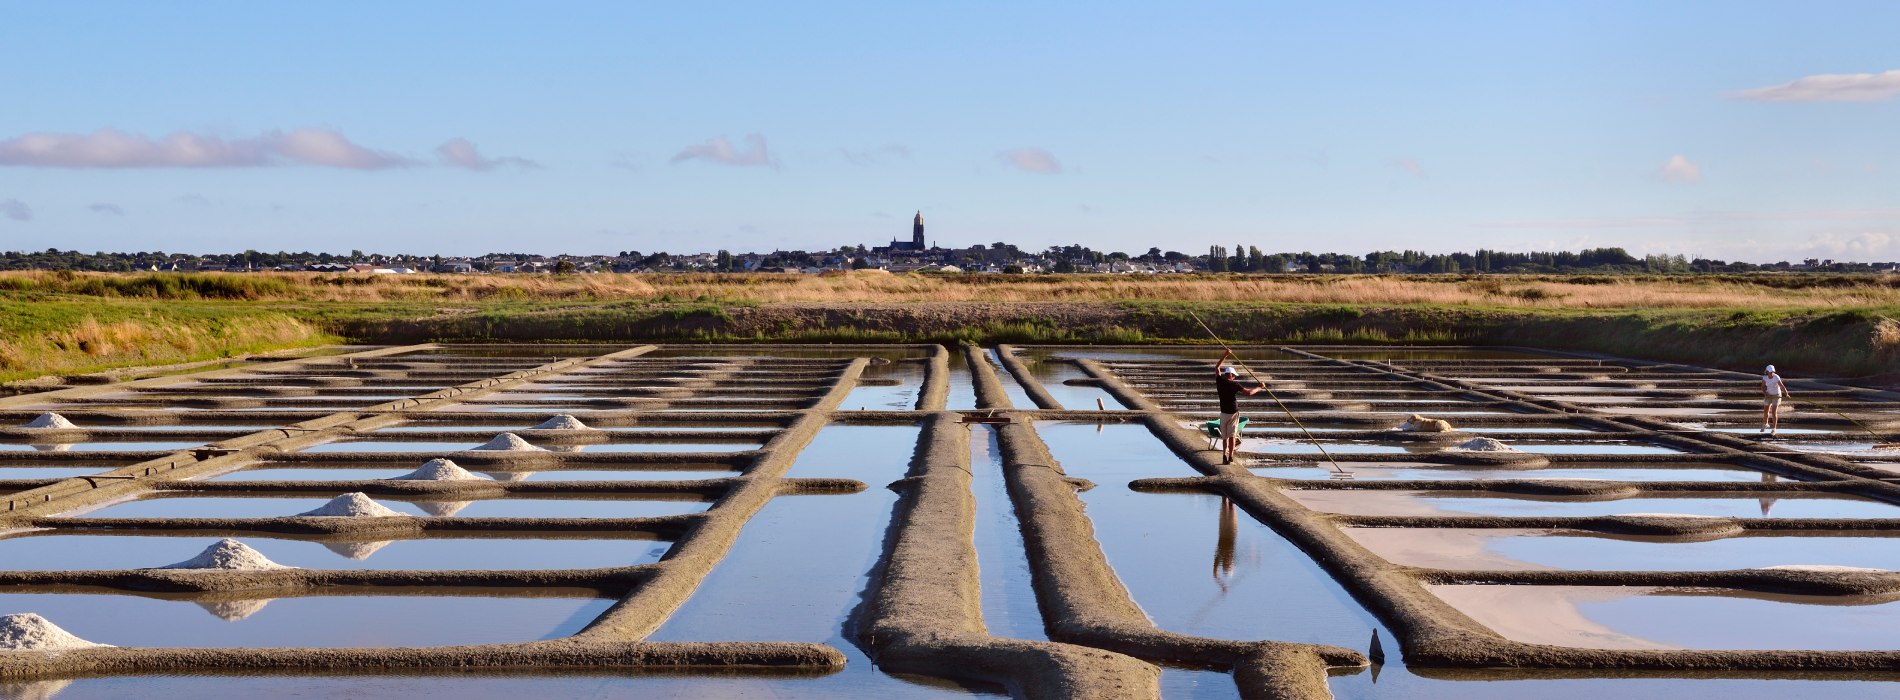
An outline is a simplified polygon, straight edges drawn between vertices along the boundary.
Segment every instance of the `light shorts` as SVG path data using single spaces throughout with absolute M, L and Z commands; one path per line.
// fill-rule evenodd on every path
M 1234 437 L 1238 437 L 1239 433 L 1239 413 L 1221 413 L 1219 420 L 1219 426 L 1220 432 L 1223 438 Z
M 1781 396 L 1766 396 L 1764 399 L 1764 403 L 1765 407 L 1777 407 L 1781 404 L 1783 397 Z

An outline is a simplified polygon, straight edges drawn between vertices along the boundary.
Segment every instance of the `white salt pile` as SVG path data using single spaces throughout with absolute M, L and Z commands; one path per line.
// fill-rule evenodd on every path
M 0 651 L 57 651 L 112 646 L 87 641 L 69 633 L 37 614 L 30 613 L 0 616 Z
M 1413 414 L 1399 426 L 1398 430 L 1408 432 L 1450 432 L 1454 429 L 1449 422 L 1441 419 L 1431 419 L 1417 414 Z
M 446 458 L 436 458 L 426 462 L 419 468 L 409 473 L 396 477 L 391 480 L 452 481 L 475 480 L 487 480 L 482 477 L 468 471 Z
M 209 569 L 233 571 L 250 571 L 292 568 L 275 563 L 256 550 L 236 540 L 227 538 L 215 543 L 193 558 L 174 564 L 156 568 L 165 569 Z
M 76 429 L 78 426 L 59 414 L 48 412 L 40 415 L 20 427 L 29 429 Z
M 407 514 L 390 509 L 374 501 L 364 493 L 354 492 L 336 497 L 319 508 L 298 515 L 305 516 L 332 517 L 374 517 L 403 516 Z
M 533 427 L 534 430 L 594 430 L 572 415 L 562 414 L 553 417 Z
M 534 446 L 513 433 L 503 433 L 480 446 L 473 448 L 468 451 L 547 451 L 542 448 Z
M 1449 449 L 1453 450 L 1483 452 L 1517 452 L 1517 450 L 1502 442 L 1493 438 L 1483 437 L 1477 437 L 1459 444 Z

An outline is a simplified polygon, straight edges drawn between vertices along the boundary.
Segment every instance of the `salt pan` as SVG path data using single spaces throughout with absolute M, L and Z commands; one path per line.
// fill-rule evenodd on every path
M 1496 439 L 1487 437 L 1477 437 L 1459 444 L 1448 449 L 1458 451 L 1489 452 L 1517 452 L 1519 451 Z

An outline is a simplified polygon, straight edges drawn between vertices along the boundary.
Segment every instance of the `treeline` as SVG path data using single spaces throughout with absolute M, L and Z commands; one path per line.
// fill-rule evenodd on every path
M 1266 253 L 1254 245 L 1211 246 L 1205 255 L 1191 255 L 1155 247 L 1140 255 L 1095 250 L 1081 245 L 1055 246 L 1033 253 L 1002 242 L 965 249 L 932 249 L 921 257 L 963 265 L 988 263 L 1035 264 L 1056 273 L 1100 271 L 1112 263 L 1144 263 L 1154 269 L 1252 273 L 1346 274 L 1619 273 L 1662 274 L 1798 271 L 1844 273 L 1871 273 L 1900 269 L 1899 262 L 1851 262 L 1812 258 L 1763 264 L 1677 255 L 1634 256 L 1619 246 L 1575 251 L 1515 252 L 1481 249 L 1471 252 L 1378 251 L 1362 255 L 1302 252 Z M 368 263 L 428 270 L 444 263 L 444 256 L 366 254 L 358 249 L 345 254 L 248 250 L 229 254 L 179 254 L 160 251 L 121 253 L 49 250 L 0 252 L 0 270 L 58 270 L 123 272 L 159 269 L 218 270 L 302 269 L 306 265 Z M 591 258 L 601 262 L 596 269 L 641 270 L 741 271 L 738 255 L 722 250 L 704 264 L 688 264 L 695 256 L 627 251 L 601 256 L 556 256 L 561 259 Z M 867 266 L 866 248 L 857 245 L 829 252 L 777 251 L 767 254 L 745 254 L 767 269 L 844 265 L 861 268 Z M 471 259 L 477 270 L 487 270 L 494 260 L 548 259 L 538 255 L 493 253 Z

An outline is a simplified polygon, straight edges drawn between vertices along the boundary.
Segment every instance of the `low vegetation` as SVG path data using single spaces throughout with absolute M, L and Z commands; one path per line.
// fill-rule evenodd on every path
M 1795 274 L 1662 276 L 1456 275 L 981 275 L 893 274 L 877 271 L 826 274 L 442 275 L 121 273 L 0 272 L 0 379 L 91 371 L 108 367 L 185 361 L 349 339 L 367 342 L 655 340 L 836 342 L 1204 342 L 1193 311 L 1230 338 L 1268 342 L 1525 344 L 1687 361 L 1742 368 L 1769 361 L 1832 376 L 1892 374 L 1900 362 L 1900 276 Z

